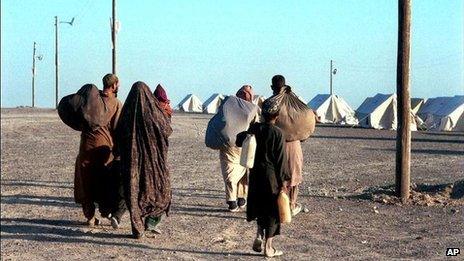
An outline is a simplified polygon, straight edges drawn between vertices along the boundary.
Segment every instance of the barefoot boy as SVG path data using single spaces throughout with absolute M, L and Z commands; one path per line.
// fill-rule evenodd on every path
M 256 238 L 253 244 L 253 250 L 257 252 L 262 252 L 264 243 L 264 254 L 268 257 L 281 256 L 283 252 L 274 248 L 272 244 L 274 236 L 280 235 L 280 223 L 277 202 L 277 198 L 280 191 L 286 188 L 287 182 L 291 179 L 290 175 L 286 173 L 284 164 L 286 164 L 284 146 L 284 139 L 281 130 L 275 124 L 279 111 L 278 103 L 268 100 L 263 104 L 262 113 L 265 123 L 254 123 L 246 133 L 239 134 L 237 138 L 237 145 L 241 146 L 247 134 L 254 134 L 256 138 L 257 143 L 254 166 L 250 171 L 247 213 L 247 221 L 257 220 L 257 226 L 258 226 Z

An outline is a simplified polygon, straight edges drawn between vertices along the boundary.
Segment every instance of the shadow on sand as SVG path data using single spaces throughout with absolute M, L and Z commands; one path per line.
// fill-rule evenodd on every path
M 73 187 L 73 183 L 71 182 L 58 182 L 46 181 L 26 180 L 6 179 L 2 179 L 1 184 L 3 186 L 15 186 L 36 187 L 46 187 L 57 188 L 72 189 Z
M 74 202 L 74 199 L 70 197 L 43 196 L 30 195 L 18 194 L 20 195 L 5 195 L 1 197 L 1 204 L 12 204 L 17 205 L 15 204 L 30 205 L 45 206 L 62 207 L 70 207 L 74 208 L 79 206 Z
M 173 214 L 178 214 L 199 217 L 224 218 L 222 219 L 245 219 L 245 216 L 239 212 L 233 214 L 227 211 L 226 207 L 219 207 L 215 205 L 208 205 L 199 203 L 195 204 L 186 204 L 182 203 L 178 204 L 174 203 L 171 208 Z M 188 188 L 173 188 L 173 196 L 178 197 L 183 199 L 187 199 L 194 198 L 199 199 L 203 198 L 208 199 L 220 199 L 225 201 L 224 190 L 209 189 L 205 189 L 199 188 L 200 189 Z
M 0 220 L 1 224 L 2 241 L 15 240 L 21 240 L 43 242 L 52 242 L 61 243 L 80 244 L 84 243 L 97 245 L 121 247 L 126 247 L 140 249 L 158 251 L 179 252 L 183 253 L 219 256 L 234 256 L 238 257 L 243 256 L 260 256 L 259 254 L 242 252 L 225 252 L 198 250 L 193 249 L 161 248 L 153 247 L 136 240 L 130 239 L 130 235 L 117 234 L 111 233 L 95 233 L 85 232 L 79 229 L 80 223 L 75 221 L 63 220 L 31 219 L 21 218 L 4 218 Z M 127 240 L 127 242 L 114 242 L 114 239 L 119 240 Z
M 187 197 L 200 198 L 216 199 L 220 199 L 224 198 L 224 192 L 220 190 L 207 189 L 203 189 L 177 188 L 173 188 L 173 196 L 184 197 L 189 198 Z
M 212 218 L 235 219 L 245 219 L 245 214 L 242 212 L 232 213 L 227 211 L 226 208 L 218 208 L 217 206 L 197 205 L 188 205 L 183 204 L 179 205 L 172 205 L 172 212 L 174 215 L 177 214 L 191 216 L 206 218 Z

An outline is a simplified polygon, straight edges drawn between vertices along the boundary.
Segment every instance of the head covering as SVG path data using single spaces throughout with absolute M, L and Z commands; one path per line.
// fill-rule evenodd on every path
M 237 91 L 236 95 L 237 97 L 247 101 L 250 102 L 254 101 L 253 100 L 253 90 L 251 86 L 252 85 L 244 85 Z
M 158 84 L 154 92 L 154 95 L 156 99 L 160 102 L 161 107 L 162 107 L 164 112 L 170 117 L 172 116 L 173 111 L 170 105 L 170 101 L 167 96 L 167 94 L 163 87 L 159 84 Z
M 264 101 L 262 107 L 262 113 L 265 114 L 271 115 L 276 114 L 279 112 L 280 108 L 278 100 L 270 98 Z
M 159 84 L 158 84 L 154 92 L 154 96 L 161 102 L 165 102 L 169 103 L 170 101 L 167 96 L 167 94 L 163 87 Z
M 116 132 L 116 147 L 121 159 L 121 172 L 124 183 L 124 187 L 131 218 L 133 233 L 143 233 L 145 217 L 158 216 L 164 212 L 168 213 L 171 202 L 171 189 L 169 173 L 167 164 L 168 138 L 172 131 L 169 119 L 163 112 L 159 102 L 154 96 L 147 85 L 142 82 L 136 82 L 132 87 L 128 95 L 122 110 Z

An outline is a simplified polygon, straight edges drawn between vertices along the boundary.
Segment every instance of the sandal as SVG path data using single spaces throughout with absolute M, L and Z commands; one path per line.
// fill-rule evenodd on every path
M 144 237 L 145 236 L 144 233 L 134 233 L 133 235 L 132 233 L 132 238 L 136 239 L 140 239 Z
M 283 252 L 279 250 L 276 250 L 275 248 L 271 248 L 273 249 L 273 253 L 271 253 L 265 252 L 265 256 L 269 258 L 281 256 L 283 255 Z
M 298 214 L 302 211 L 302 207 L 301 205 L 297 203 L 295 207 L 296 208 L 291 209 L 291 213 L 292 217 L 296 216 Z
M 261 238 L 257 237 L 257 239 L 256 237 L 253 243 L 253 246 L 252 247 L 253 251 L 261 253 L 263 249 L 262 247 L 263 243 L 263 240 Z
M 87 220 L 86 225 L 87 223 L 87 226 L 92 228 L 101 224 L 100 220 L 97 218 L 95 217 L 90 218 L 92 219 Z
M 112 228 L 115 229 L 119 229 L 120 225 L 120 223 L 116 217 L 111 217 L 110 219 Z

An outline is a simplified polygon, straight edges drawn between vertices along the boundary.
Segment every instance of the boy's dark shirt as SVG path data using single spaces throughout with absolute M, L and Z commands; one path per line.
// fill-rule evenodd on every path
M 254 181 L 260 186 L 259 190 L 265 193 L 279 194 L 283 181 L 291 180 L 291 178 L 285 167 L 286 162 L 284 150 L 284 139 L 281 130 L 276 126 L 269 123 L 255 123 L 250 126 L 249 131 L 238 134 L 236 142 L 238 146 L 241 146 L 247 134 L 254 134 L 256 138 L 257 144 L 254 166 L 251 170 L 250 179 Z M 250 186 L 252 186 L 254 182 L 250 182 Z

